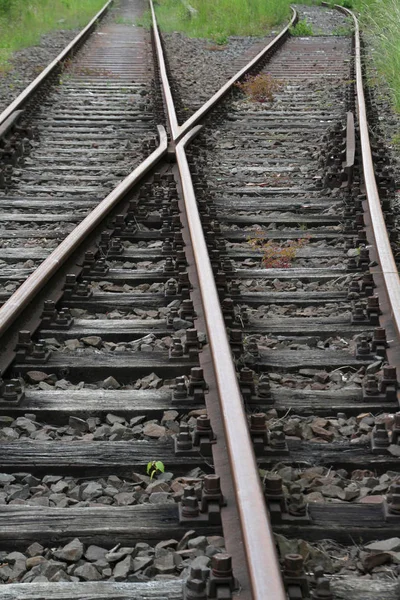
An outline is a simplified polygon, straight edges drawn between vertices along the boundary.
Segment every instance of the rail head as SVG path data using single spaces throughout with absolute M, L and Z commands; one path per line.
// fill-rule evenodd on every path
M 268 516 L 242 398 L 228 337 L 201 222 L 185 150 L 186 145 L 195 137 L 201 128 L 197 126 L 184 136 L 176 146 L 176 155 L 182 188 L 185 208 L 207 326 L 208 338 L 212 355 L 221 410 L 226 436 L 227 450 L 231 468 L 241 529 L 246 555 L 253 600 L 286 600 L 287 596 L 284 588 L 271 526 Z
M 375 249 L 388 300 L 390 305 L 391 315 L 398 339 L 400 339 L 400 278 L 390 243 L 383 213 L 374 171 L 374 166 L 370 141 L 362 71 L 360 30 L 358 19 L 352 11 L 343 7 L 336 5 L 337 9 L 353 19 L 354 26 L 355 46 L 356 99 L 361 146 L 364 181 L 368 207 L 371 220 L 372 230 L 375 243 Z
M 14 112 L 23 108 L 25 104 L 33 95 L 38 89 L 49 77 L 53 73 L 54 73 L 61 63 L 66 60 L 69 56 L 80 44 L 85 38 L 94 28 L 96 24 L 106 13 L 114 0 L 108 0 L 101 10 L 98 12 L 88 24 L 41 73 L 30 83 L 0 115 L 0 128 L 5 122 Z
M 151 169 L 156 165 L 167 152 L 168 146 L 167 135 L 164 126 L 158 126 L 160 140 L 159 145 L 150 156 L 139 165 L 101 202 L 90 212 L 87 216 L 35 270 L 0 309 L 0 339 L 21 313 L 32 301 L 52 277 L 87 237 L 122 199 L 145 175 Z

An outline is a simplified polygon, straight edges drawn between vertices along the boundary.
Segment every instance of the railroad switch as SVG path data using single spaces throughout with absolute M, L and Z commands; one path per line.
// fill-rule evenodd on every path
M 23 399 L 25 395 L 25 391 L 23 385 L 19 379 L 3 380 L 0 375 L 0 403 L 10 403 L 14 405 L 18 405 Z

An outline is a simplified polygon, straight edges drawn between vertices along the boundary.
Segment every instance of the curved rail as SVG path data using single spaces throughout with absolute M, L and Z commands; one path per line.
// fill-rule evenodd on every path
M 103 17 L 114 0 L 108 0 L 106 4 L 102 8 L 88 24 L 64 49 L 38 76 L 35 80 L 30 83 L 17 97 L 0 115 L 0 126 L 17 110 L 21 109 L 24 105 L 32 96 L 43 83 L 56 69 L 76 48 L 92 30 L 95 26 L 98 20 Z
M 235 84 L 259 62 L 266 54 L 283 40 L 288 35 L 290 27 L 294 25 L 298 18 L 297 11 L 292 7 L 292 16 L 290 21 L 272 41 L 266 46 L 250 61 L 230 79 L 199 109 L 180 126 L 178 123 L 164 60 L 156 17 L 152 0 L 149 0 L 152 14 L 153 26 L 156 42 L 157 56 L 159 64 L 161 78 L 163 83 L 167 112 L 173 141 L 177 142 L 185 136 L 232 88 Z
M 361 60 L 361 52 L 360 33 L 358 20 L 353 12 L 340 6 L 335 6 L 354 20 L 355 39 L 355 66 L 356 74 L 357 104 L 362 156 L 363 170 L 368 206 L 372 225 L 372 230 L 375 242 L 375 249 L 378 259 L 380 269 L 390 306 L 391 314 L 398 338 L 400 339 L 400 278 L 391 247 L 383 213 L 374 171 L 374 167 L 370 143 L 367 115 L 363 83 Z
M 287 597 L 282 579 L 270 522 L 267 512 L 259 474 L 232 355 L 218 293 L 204 235 L 186 154 L 185 147 L 201 129 L 197 126 L 188 133 L 176 146 L 176 156 L 182 187 L 185 207 L 207 325 L 209 342 L 216 376 L 217 386 L 226 437 L 228 457 L 230 462 L 241 529 L 245 550 L 253 600 L 286 600 Z
M 163 126 L 158 126 L 160 141 L 158 148 L 129 175 L 83 220 L 39 266 L 26 280 L 0 309 L 0 337 L 5 332 L 23 310 L 39 292 L 60 267 L 81 244 L 94 229 L 121 200 L 167 152 L 168 145 L 166 132 Z

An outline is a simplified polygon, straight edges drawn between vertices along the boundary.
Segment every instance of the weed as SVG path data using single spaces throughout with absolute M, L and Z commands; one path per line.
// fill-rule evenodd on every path
M 220 33 L 213 34 L 211 37 L 211 41 L 215 43 L 216 45 L 220 46 L 224 46 L 226 45 L 228 41 L 228 36 L 223 33 L 220 32 Z
M 283 82 L 275 78 L 271 74 L 260 74 L 252 76 L 246 76 L 243 82 L 239 82 L 235 85 L 242 90 L 249 100 L 256 102 L 273 102 L 274 98 L 274 93 L 281 89 Z
M 277 268 L 290 268 L 294 259 L 295 260 L 298 250 L 309 244 L 310 236 L 306 236 L 295 240 L 289 240 L 280 244 L 272 240 L 265 240 L 265 231 L 254 231 L 252 237 L 249 237 L 248 242 L 252 248 L 263 251 L 261 261 L 266 269 Z
M 161 461 L 152 461 L 147 464 L 147 474 L 151 476 L 149 478 L 154 479 L 152 478 L 160 473 L 164 473 L 165 471 L 165 467 L 163 462 Z
M 304 19 L 299 21 L 298 21 L 296 25 L 295 26 L 290 28 L 290 32 L 292 36 L 301 37 L 306 37 L 314 35 L 313 29 L 311 24 L 310 24 Z

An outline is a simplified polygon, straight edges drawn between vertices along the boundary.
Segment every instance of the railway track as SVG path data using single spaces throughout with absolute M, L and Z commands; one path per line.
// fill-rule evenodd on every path
M 1 594 L 8 598 L 133 598 L 173 599 L 240 598 L 387 599 L 398 598 L 396 526 L 398 522 L 397 309 L 398 280 L 381 212 L 370 153 L 362 86 L 358 28 L 352 36 L 291 37 L 286 29 L 184 123 L 178 122 L 157 27 L 152 32 L 158 68 L 149 74 L 142 66 L 143 52 L 152 63 L 145 32 L 125 24 L 142 5 L 121 1 L 123 24 L 106 22 L 68 65 L 61 85 L 45 96 L 46 108 L 30 108 L 29 120 L 14 130 L 5 152 L 11 161 L 4 175 L 1 219 L 12 223 L 2 238 L 2 282 L 19 286 L 3 290 L 0 324 L 2 339 L 0 520 Z M 282 82 L 272 105 L 246 103 L 233 84 L 256 69 Z M 159 146 L 139 164 L 154 146 L 155 125 L 160 123 L 158 90 L 151 86 L 151 76 L 162 88 L 168 133 L 159 125 Z M 39 179 L 50 153 L 56 166 L 50 187 Z M 113 35 L 122 43 L 115 62 Z M 34 141 L 21 148 L 20 138 L 29 134 Z M 117 179 L 139 165 L 107 195 Z M 97 176 L 105 169 L 113 174 L 104 181 Z M 96 109 L 84 103 L 94 93 Z

